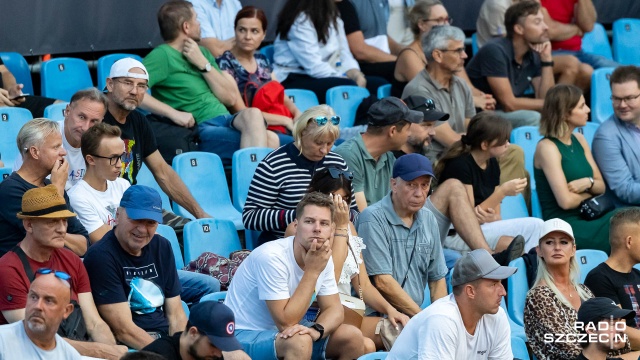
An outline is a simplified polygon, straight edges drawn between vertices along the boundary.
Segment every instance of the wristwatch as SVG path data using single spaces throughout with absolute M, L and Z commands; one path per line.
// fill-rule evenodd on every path
M 204 69 L 200 69 L 200 72 L 204 73 L 209 72 L 212 68 L 211 64 L 208 62 L 207 62 L 204 67 Z
M 324 327 L 321 325 L 317 323 L 311 323 L 313 324 L 309 327 L 312 328 L 319 332 L 320 335 L 318 339 L 314 341 L 318 341 L 323 338 L 324 331 Z
M 554 66 L 554 61 L 541 61 L 540 64 L 541 62 L 541 67 L 550 67 Z

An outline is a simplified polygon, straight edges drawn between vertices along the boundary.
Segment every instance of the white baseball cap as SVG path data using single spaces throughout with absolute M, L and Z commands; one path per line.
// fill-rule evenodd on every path
M 572 228 L 570 224 L 563 220 L 558 218 L 555 218 L 544 221 L 542 234 L 540 240 L 544 239 L 547 235 L 553 232 L 561 232 L 569 236 L 575 243 L 575 238 L 573 234 Z
M 137 60 L 130 58 L 124 58 L 115 62 L 112 66 L 110 70 L 109 78 L 127 77 L 140 79 L 149 80 L 148 72 L 143 64 Z M 133 68 L 139 68 L 143 70 L 145 74 L 136 73 L 129 71 Z

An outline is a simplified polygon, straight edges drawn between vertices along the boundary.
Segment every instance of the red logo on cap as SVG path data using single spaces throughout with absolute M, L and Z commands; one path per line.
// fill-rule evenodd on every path
M 235 324 L 234 322 L 229 322 L 226 327 L 226 330 L 229 335 L 233 335 L 234 334 Z

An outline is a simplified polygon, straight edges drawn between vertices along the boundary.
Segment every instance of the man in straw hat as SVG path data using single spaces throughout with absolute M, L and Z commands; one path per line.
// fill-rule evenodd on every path
M 499 306 L 506 292 L 501 282 L 516 272 L 517 268 L 504 266 L 500 266 L 486 250 L 478 249 L 468 253 L 457 261 L 454 267 L 452 279 L 453 293 L 440 299 L 412 318 L 397 339 L 387 359 L 391 360 L 426 359 L 513 359 L 510 341 L 510 326 L 504 309 Z
M 26 191 L 22 200 L 22 211 L 17 214 L 26 231 L 25 239 L 0 258 L 0 324 L 12 323 L 24 319 L 29 287 L 39 269 L 45 268 L 63 271 L 71 276 L 71 302 L 80 306 L 72 315 L 73 320 L 79 317 L 84 321 L 79 328 L 71 328 L 64 321 L 58 332 L 64 337 L 70 336 L 75 340 L 65 339 L 80 353 L 87 356 L 116 359 L 126 352 L 126 347 L 116 345 L 115 339 L 108 326 L 99 316 L 93 300 L 88 276 L 81 259 L 72 252 L 64 247 L 68 219 L 77 215 L 68 210 L 65 201 L 55 186 L 51 184 L 41 188 L 36 188 Z M 79 340 L 88 340 L 90 337 L 94 342 L 90 344 Z

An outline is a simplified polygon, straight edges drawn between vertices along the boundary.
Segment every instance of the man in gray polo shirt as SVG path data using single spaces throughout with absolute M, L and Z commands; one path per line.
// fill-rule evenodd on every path
M 389 181 L 395 160 L 392 151 L 401 149 L 406 142 L 409 134 L 409 128 L 424 121 L 422 112 L 410 110 L 402 100 L 394 97 L 387 97 L 373 104 L 367 113 L 368 127 L 365 133 L 359 134 L 344 142 L 334 151 L 343 157 L 353 175 L 353 189 L 357 205 L 360 211 L 383 198 L 389 191 Z

